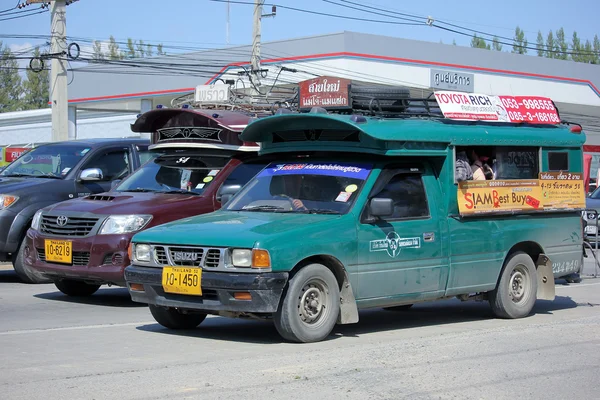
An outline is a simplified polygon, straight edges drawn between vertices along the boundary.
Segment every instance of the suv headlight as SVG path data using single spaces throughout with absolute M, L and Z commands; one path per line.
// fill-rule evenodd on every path
M 133 251 L 134 261 L 145 262 L 150 262 L 151 260 L 152 255 L 151 246 L 147 244 L 137 244 L 133 245 Z
M 0 195 L 0 209 L 4 209 L 9 207 L 16 202 L 19 198 L 18 196 L 7 195 L 3 194 L 5 195 Z
M 42 211 L 43 210 L 38 210 L 34 215 L 32 221 L 31 228 L 34 230 L 39 230 L 40 226 Z
M 268 272 L 271 268 L 271 262 L 270 255 L 268 251 L 263 249 L 233 249 L 231 252 L 231 262 L 234 267 L 243 267 L 257 269 L 261 269 Z
M 134 232 L 138 231 L 148 224 L 152 217 L 151 215 L 112 215 L 107 218 L 102 225 L 99 232 L 100 235 L 105 234 L 118 234 Z

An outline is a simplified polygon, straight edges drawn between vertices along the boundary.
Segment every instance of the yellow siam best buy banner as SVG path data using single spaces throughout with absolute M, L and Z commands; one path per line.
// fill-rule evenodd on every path
M 585 209 L 585 193 L 583 175 L 570 173 L 556 172 L 544 172 L 539 175 L 539 179 L 525 180 L 504 180 L 464 181 L 459 183 L 458 198 L 459 214 L 464 215 L 470 215 L 482 213 L 500 213 L 526 211 L 536 211 L 570 209 Z

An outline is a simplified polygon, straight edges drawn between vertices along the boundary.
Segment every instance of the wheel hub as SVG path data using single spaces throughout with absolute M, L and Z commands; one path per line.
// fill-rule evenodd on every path
M 318 285 L 310 284 L 303 288 L 300 298 L 299 309 L 301 319 L 306 323 L 313 324 L 322 316 L 324 309 L 324 302 L 326 295 L 324 291 Z
M 528 296 L 527 291 L 529 284 L 529 277 L 526 273 L 519 269 L 515 269 L 512 274 L 510 279 L 509 290 L 509 295 L 513 302 L 518 303 L 524 301 Z

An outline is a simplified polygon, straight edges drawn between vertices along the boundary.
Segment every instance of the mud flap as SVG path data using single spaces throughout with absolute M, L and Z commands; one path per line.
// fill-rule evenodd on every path
M 549 258 L 545 254 L 540 254 L 536 263 L 538 284 L 537 289 L 537 299 L 548 300 L 554 300 L 555 296 L 555 285 L 554 276 L 552 268 L 552 264 Z
M 337 321 L 337 324 L 348 324 L 357 323 L 359 319 L 358 311 L 354 294 L 346 273 L 344 273 L 344 281 L 342 287 L 340 291 L 340 310 Z

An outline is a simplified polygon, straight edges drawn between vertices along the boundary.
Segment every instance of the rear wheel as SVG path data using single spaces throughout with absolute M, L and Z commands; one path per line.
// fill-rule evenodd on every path
M 301 269 L 289 282 L 288 288 L 278 310 L 274 316 L 275 327 L 282 337 L 288 340 L 296 342 L 314 342 L 322 340 L 330 334 L 338 318 L 340 297 L 338 283 L 332 272 L 322 264 L 311 264 Z
M 150 312 L 156 321 L 161 325 L 167 328 L 176 330 L 185 329 L 191 329 L 195 328 L 203 322 L 207 315 L 205 314 L 186 314 L 180 313 L 176 308 L 166 308 L 154 305 L 149 305 Z
M 47 283 L 51 283 L 52 281 L 44 276 L 39 272 L 35 270 L 29 266 L 25 263 L 25 255 L 24 253 L 27 246 L 26 243 L 26 238 L 24 238 L 21 243 L 17 252 L 13 253 L 12 257 L 12 261 L 13 267 L 17 275 L 23 282 L 33 284 Z
M 495 315 L 502 318 L 521 318 L 529 315 L 536 301 L 537 287 L 537 273 L 536 268 L 530 256 L 523 252 L 516 252 L 509 256 L 505 263 L 497 288 L 490 292 L 489 299 L 490 304 Z
M 89 296 L 95 293 L 100 287 L 100 285 L 87 284 L 87 283 L 80 281 L 66 279 L 62 279 L 55 282 L 56 287 L 63 293 L 69 296 L 78 297 L 84 297 Z

